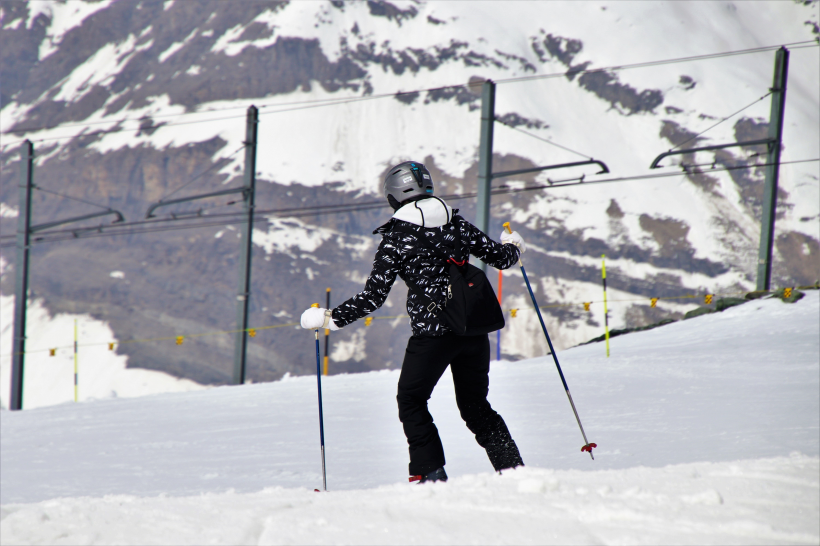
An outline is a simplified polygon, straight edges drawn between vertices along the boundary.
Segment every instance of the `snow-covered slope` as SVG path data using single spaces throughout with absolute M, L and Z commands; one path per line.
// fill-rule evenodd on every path
M 820 293 L 813 291 L 794 305 L 775 299 L 754 301 L 725 311 L 612 340 L 612 357 L 607 359 L 600 343 L 558 353 L 590 441 L 598 443 L 595 462 L 578 450 L 582 442 L 550 358 L 492 364 L 490 400 L 509 425 L 528 467 L 497 477 L 459 418 L 447 373 L 431 399 L 431 409 L 444 441 L 451 483 L 425 487 L 406 485 L 406 447 L 395 411 L 396 371 L 328 377 L 323 383 L 329 495 L 314 496 L 310 489 L 321 486 L 315 379 L 303 376 L 274 383 L 50 407 L 21 412 L 1 412 L 0 465 L 3 543 L 199 543 L 487 543 L 816 543 L 818 536 L 820 388 Z
M 526 468 L 499 475 L 467 475 L 441 485 L 392 484 L 372 489 L 317 494 L 309 489 L 266 488 L 256 493 L 209 493 L 185 497 L 112 495 L 101 498 L 64 498 L 35 504 L 3 506 L 0 536 L 7 544 L 185 544 L 266 545 L 293 544 L 596 544 L 710 544 L 777 545 L 818 544 L 818 458 L 795 456 L 721 463 L 694 463 L 661 468 L 636 468 L 619 471 L 560 471 Z
M 651 159 L 753 102 L 748 109 L 688 143 L 710 144 L 753 139 L 765 134 L 771 102 L 765 96 L 772 84 L 773 51 L 628 69 L 628 64 L 809 41 L 792 49 L 782 161 L 789 162 L 820 158 L 820 107 L 817 2 L 241 2 L 124 2 L 4 4 L 0 21 L 6 54 L 2 109 L 3 203 L 14 207 L 18 141 L 38 138 L 38 184 L 126 211 L 129 219 L 140 218 L 147 206 L 213 166 L 213 170 L 184 191 L 194 193 L 236 182 L 241 171 L 244 111 L 252 102 L 260 107 L 259 196 L 263 209 L 377 197 L 379 176 L 390 164 L 412 157 L 428 163 L 445 193 L 470 192 L 475 185 L 481 80 L 498 81 L 495 129 L 496 171 L 579 160 L 578 155 L 512 129 L 519 129 L 607 163 L 612 173 L 596 176 L 594 168 L 557 171 L 496 182 L 518 184 L 585 176 L 587 181 L 647 174 Z M 692 308 L 667 299 L 650 309 L 648 297 L 751 290 L 755 281 L 763 170 L 710 171 L 759 161 L 759 149 L 744 148 L 683 158 L 685 162 L 707 165 L 699 172 L 666 178 L 495 196 L 491 232 L 496 237 L 502 221 L 511 220 L 530 243 L 529 263 L 544 305 L 598 300 L 599 258 L 603 252 L 612 260 L 610 285 L 616 298 L 610 325 L 641 325 Z M 119 269 L 165 292 L 117 286 L 106 302 L 113 330 L 120 337 L 159 336 L 127 310 L 139 304 L 182 321 L 207 322 L 207 330 L 232 328 L 221 321 L 234 315 L 233 270 L 227 287 L 212 274 L 212 256 L 229 265 L 238 251 L 219 226 L 199 229 L 200 239 L 176 234 L 127 238 L 128 260 L 116 252 L 125 240 L 88 242 L 81 253 L 97 268 Z M 265 247 L 264 261 L 257 258 L 254 280 L 277 278 L 277 284 L 256 285 L 253 323 L 266 324 L 284 312 L 293 316 L 331 285 L 340 299 L 351 296 L 369 270 L 370 233 L 384 218 L 361 213 L 341 216 L 319 215 L 305 218 L 302 228 L 334 236 L 291 239 L 278 218 L 254 234 Z M 815 162 L 782 165 L 777 226 L 775 285 L 812 284 L 820 271 L 820 173 Z M 390 333 L 347 329 L 335 339 L 357 347 L 334 370 L 379 369 L 398 365 L 406 324 L 393 323 Z M 51 306 L 81 305 L 90 298 L 82 280 L 56 276 L 71 257 L 43 249 L 56 265 L 36 274 Z M 572 309 L 550 309 L 548 319 L 559 347 L 568 347 L 600 334 L 603 313 L 588 314 Z M 266 380 L 310 367 L 279 337 L 253 356 L 254 380 Z M 208 347 L 213 361 L 200 373 L 207 351 L 187 358 L 172 370 L 206 383 L 226 380 L 230 347 Z M 543 354 L 536 321 L 511 321 L 502 345 L 510 359 Z M 505 288 L 505 308 L 524 307 L 527 295 L 513 272 Z M 50 197 L 36 204 L 42 215 L 63 216 L 71 203 Z M 173 278 L 196 279 L 218 302 L 187 291 Z M 160 354 L 131 352 L 131 365 L 155 367 Z M 453 200 L 472 219 L 472 200 Z M 677 172 L 678 160 L 667 160 L 664 172 Z M 388 314 L 394 316 L 403 304 L 396 298 Z M 350 245 L 361 249 L 351 260 Z

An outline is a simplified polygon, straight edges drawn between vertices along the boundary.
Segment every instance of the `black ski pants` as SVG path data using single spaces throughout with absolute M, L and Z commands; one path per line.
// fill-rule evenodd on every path
M 436 384 L 449 364 L 452 372 L 457 404 L 462 418 L 475 437 L 479 445 L 485 449 L 492 465 L 497 470 L 523 465 L 518 449 L 503 419 L 491 407 L 488 401 L 490 349 L 488 336 L 457 336 L 451 333 L 440 336 L 413 336 L 409 339 L 400 375 L 397 398 L 399 414 L 409 446 L 410 461 L 409 468 L 410 475 L 425 475 L 445 465 L 445 458 L 439 434 L 427 407 L 428 401 Z

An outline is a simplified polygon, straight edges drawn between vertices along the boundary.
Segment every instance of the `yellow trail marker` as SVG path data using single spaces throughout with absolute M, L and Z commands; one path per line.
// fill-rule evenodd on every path
M 108 350 L 110 351 L 114 351 L 115 343 L 108 343 Z
M 510 310 L 511 314 L 511 317 L 514 318 L 518 315 L 517 314 L 518 309 L 512 309 Z
M 248 335 L 252 338 L 256 337 L 256 334 L 257 332 L 255 328 L 252 328 L 248 329 Z
M 650 303 L 651 308 L 655 308 L 658 301 L 658 298 L 651 298 Z
M 785 298 L 789 298 L 792 294 L 792 288 L 784 288 L 784 296 Z
M 56 348 L 53 348 L 49 349 L 49 356 L 53 357 L 56 356 Z
M 177 336 L 176 339 L 176 345 L 182 345 L 184 340 L 184 336 Z
M 365 326 L 370 326 L 373 320 L 373 317 L 367 316 L 369 317 L 366 317 L 364 322 Z
M 704 298 L 704 303 L 707 304 L 711 304 L 713 299 L 713 295 L 711 294 L 706 294 Z
M 591 302 L 583 302 L 584 310 L 586 311 L 590 311 L 590 308 Z
M 605 260 L 605 256 L 606 255 L 602 254 L 602 281 L 603 285 L 604 305 L 605 330 L 606 350 L 607 357 L 611 356 L 610 355 L 609 333 L 608 324 L 608 313 L 607 302 L 606 279 Z

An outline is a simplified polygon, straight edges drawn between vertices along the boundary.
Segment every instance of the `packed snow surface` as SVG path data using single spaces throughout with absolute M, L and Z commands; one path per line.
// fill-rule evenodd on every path
M 406 484 L 406 448 L 393 399 L 398 371 L 327 377 L 323 382 L 329 494 L 312 492 L 321 486 L 315 377 L 290 378 L 274 383 L 55 406 L 19 412 L 2 411 L 0 493 L 3 505 L 0 538 L 4 544 L 90 544 L 497 543 L 621 544 L 625 543 L 818 544 L 820 529 L 820 293 L 812 291 L 794 305 L 773 299 L 752 301 L 722 312 L 611 340 L 612 356 L 607 359 L 601 342 L 560 352 L 559 357 L 588 436 L 598 446 L 595 462 L 578 450 L 583 443 L 550 357 L 492 364 L 490 401 L 505 418 L 528 466 L 497 476 L 457 415 L 449 374 L 444 375 L 430 403 L 448 458 L 448 484 Z M 306 332 L 305 350 L 312 350 L 312 336 Z

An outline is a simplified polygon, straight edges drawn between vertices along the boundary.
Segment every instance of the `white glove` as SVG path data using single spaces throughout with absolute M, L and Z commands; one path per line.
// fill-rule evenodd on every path
M 340 329 L 333 321 L 330 311 L 323 308 L 317 308 L 313 307 L 306 310 L 301 317 L 301 327 L 305 329 L 317 329 L 326 328 L 335 331 Z
M 512 244 L 518 247 L 521 253 L 525 252 L 526 246 L 523 239 L 518 232 L 514 231 L 511 233 L 509 233 L 505 230 L 500 237 L 500 241 L 504 244 Z

